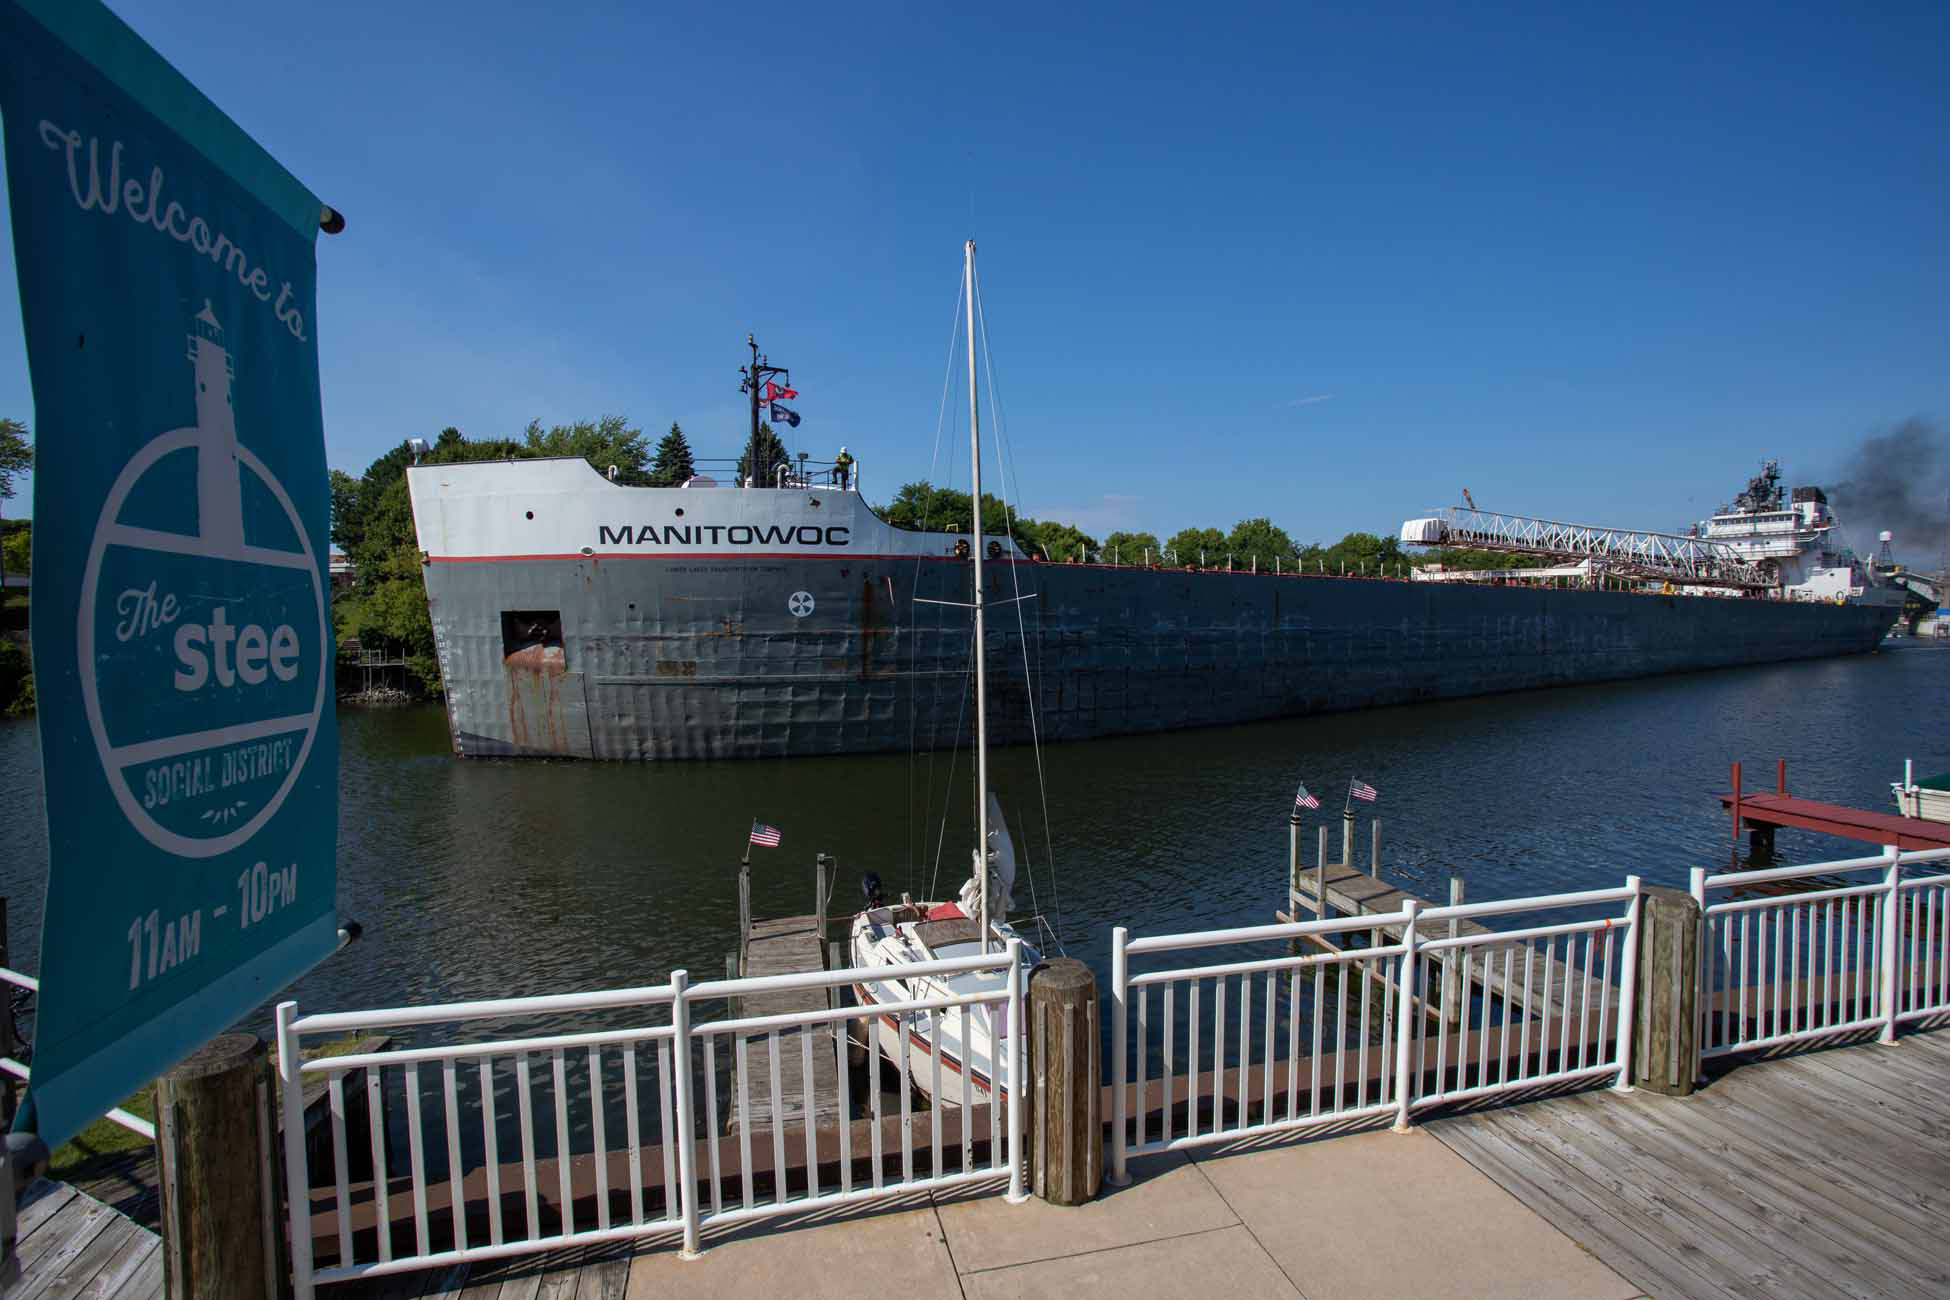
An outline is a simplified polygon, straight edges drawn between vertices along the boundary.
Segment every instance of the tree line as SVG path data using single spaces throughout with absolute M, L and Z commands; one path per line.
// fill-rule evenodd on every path
M 1525 558 L 1459 551 L 1409 555 L 1394 536 L 1351 531 L 1338 542 L 1296 544 L 1288 533 L 1263 516 L 1239 521 L 1230 529 L 1186 527 L 1162 542 L 1152 532 L 1119 530 L 1100 541 L 1068 523 L 1033 519 L 1010 511 L 1002 501 L 984 493 L 981 525 L 986 536 L 1007 534 L 1027 553 L 1046 561 L 1159 566 L 1211 570 L 1405 575 L 1412 565 L 1438 559 L 1465 568 L 1516 567 Z M 923 482 L 906 483 L 891 501 L 876 510 L 896 528 L 961 531 L 972 518 L 969 494 Z
M 33 713 L 35 706 L 34 684 L 27 638 L 27 593 L 0 585 L 0 713 L 18 716 Z M 0 418 L 0 503 L 15 495 L 15 481 L 32 468 L 32 444 L 25 425 L 10 418 Z M 0 520 L 0 575 L 23 575 L 29 572 L 32 528 L 29 520 Z

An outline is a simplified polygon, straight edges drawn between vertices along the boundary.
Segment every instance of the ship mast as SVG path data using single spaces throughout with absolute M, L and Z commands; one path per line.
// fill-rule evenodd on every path
M 971 461 L 974 668 L 977 714 L 975 803 L 977 834 L 975 868 L 979 885 L 978 927 L 982 954 L 989 951 L 990 930 L 987 795 L 987 741 L 983 559 L 981 465 L 978 413 L 975 330 L 974 259 L 975 245 L 972 239 L 965 242 L 965 280 Z
M 759 435 L 761 420 L 762 392 L 764 380 L 772 376 L 789 376 L 789 368 L 769 366 L 769 357 L 761 355 L 755 341 L 755 334 L 748 333 L 747 343 L 751 353 L 751 365 L 738 371 L 741 377 L 741 391 L 749 394 L 750 421 L 748 447 L 746 456 L 747 476 L 755 486 L 766 486 L 763 481 L 765 473 L 773 467 L 759 465 Z M 747 484 L 741 480 L 737 486 L 743 487 Z

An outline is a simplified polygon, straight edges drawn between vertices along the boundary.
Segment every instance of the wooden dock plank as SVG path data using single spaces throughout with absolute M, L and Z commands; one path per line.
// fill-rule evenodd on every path
M 805 1053 L 812 1051 L 812 1092 L 811 1121 L 816 1125 L 838 1122 L 837 1058 L 831 1026 L 814 1026 L 773 1035 L 761 1033 L 747 1037 L 747 1077 L 732 1082 L 733 1094 L 725 1109 L 727 1130 L 736 1133 L 747 1123 L 753 1132 L 802 1127 L 808 1119 L 804 1083 Z M 825 970 L 826 941 L 815 916 L 753 919 L 745 946 L 745 976 L 756 977 Z M 828 1009 L 828 991 L 813 989 L 758 994 L 740 999 L 736 1015 L 756 1017 Z M 775 1100 L 772 1089 L 775 1042 L 780 1095 Z M 747 1109 L 742 1113 L 736 1101 L 743 1094 Z
M 1653 1294 L 1685 1297 L 1764 1292 L 1802 1296 L 1925 1297 L 1950 1291 L 1950 1267 L 1939 1246 L 1950 1226 L 1950 1165 L 1935 1134 L 1950 1110 L 1939 1089 L 1919 1088 L 1915 1062 L 1942 1059 L 1944 1033 L 1913 1035 L 1893 1046 L 1862 1044 L 1750 1062 L 1730 1071 L 1688 1100 L 1592 1093 L 1437 1120 L 1428 1126 L 1433 1134 L 1617 1270 Z
M 136 1300 L 162 1288 L 162 1261 L 156 1236 L 110 1207 L 64 1184 L 41 1180 L 30 1188 L 16 1224 L 20 1278 L 8 1292 L 9 1300 L 65 1300 L 84 1295 L 110 1300 Z

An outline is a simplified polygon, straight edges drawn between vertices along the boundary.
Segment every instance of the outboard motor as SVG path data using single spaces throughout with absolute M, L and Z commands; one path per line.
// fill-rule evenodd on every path
M 882 881 L 876 872 L 867 872 L 861 882 L 861 888 L 865 901 L 866 908 L 870 910 L 884 906 Z

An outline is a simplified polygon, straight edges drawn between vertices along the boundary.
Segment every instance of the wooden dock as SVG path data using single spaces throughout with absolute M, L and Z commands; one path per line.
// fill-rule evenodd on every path
M 741 1039 L 733 1057 L 733 1091 L 725 1123 L 729 1133 L 775 1130 L 802 1122 L 810 1102 L 814 1124 L 834 1124 L 844 1118 L 838 1114 L 837 1063 L 833 1025 L 820 1025 L 787 1032 L 755 1033 Z M 832 872 L 827 856 L 821 853 L 815 862 L 813 914 L 765 919 L 753 917 L 749 863 L 741 864 L 739 880 L 739 946 L 732 963 L 738 976 L 757 978 L 827 970 L 827 908 Z M 819 988 L 768 993 L 740 998 L 729 1014 L 741 1018 L 826 1010 L 836 1004 L 834 991 Z M 746 1072 L 742 1079 L 736 1075 L 741 1058 Z M 811 1053 L 809 1074 L 806 1057 Z
M 1785 1295 L 1821 1300 L 1940 1297 L 1950 1292 L 1950 1267 L 1941 1245 L 1950 1235 L 1950 1118 L 1941 1087 L 1950 1072 L 1950 1031 L 1907 1033 L 1895 1043 L 1829 1047 L 1730 1068 L 1695 1095 L 1682 1101 L 1642 1091 L 1627 1095 L 1603 1091 L 1486 1109 L 1431 1122 L 1429 1132 L 1647 1294 L 1672 1298 Z
M 149 1300 L 163 1296 L 164 1264 L 158 1235 L 70 1185 L 42 1179 L 26 1190 L 18 1212 L 17 1233 L 20 1279 L 5 1290 L 8 1295 L 47 1300 L 71 1300 L 82 1295 L 107 1300 Z
M 838 1122 L 837 1058 L 832 1025 L 818 1025 L 795 1031 L 751 1034 L 744 1039 L 747 1078 L 735 1082 L 727 1127 L 734 1134 L 746 1128 L 755 1132 L 799 1125 L 806 1116 L 805 1055 L 811 1051 L 811 1093 L 814 1124 L 824 1125 Z M 749 978 L 825 970 L 826 945 L 823 916 L 800 916 L 751 921 L 744 944 L 743 974 Z M 739 999 L 735 1014 L 741 1018 L 824 1010 L 829 1006 L 827 990 L 811 989 L 760 994 Z M 773 1113 L 773 1079 L 778 1080 L 778 1114 Z M 747 1098 L 742 1114 L 734 1099 Z
M 1536 1018 L 1549 1019 L 1560 1006 L 1582 1005 L 1578 985 L 1591 973 L 1556 958 L 1530 962 L 1527 970 L 1521 958 L 1509 963 L 1508 973 L 1497 961 L 1471 958 L 1446 963 L 1443 994 L 1434 1007 L 1418 1000 L 1418 1008 L 1431 1017 L 1439 1015 L 1444 1004 L 1463 1009 L 1459 999 L 1448 996 L 1451 987 L 1466 974 L 1471 986 L 1508 1003 L 1522 1006 L 1527 988 Z M 1274 914 L 1282 922 L 1316 919 L 1320 915 L 1349 917 L 1397 913 L 1412 899 L 1425 909 L 1444 905 L 1414 895 L 1342 860 L 1292 874 L 1288 909 Z M 1438 923 L 1433 931 L 1417 929 L 1422 938 L 1492 935 L 1497 932 L 1469 918 Z M 1392 941 L 1401 940 L 1403 926 L 1378 924 L 1372 928 Z M 1316 935 L 1308 938 L 1322 950 L 1339 951 L 1331 941 Z M 1326 907 L 1324 914 L 1319 894 L 1324 890 Z M 1459 887 L 1452 901 L 1461 902 Z M 1614 954 L 1615 965 L 1623 954 Z M 1533 982 L 1533 973 L 1543 977 Z

